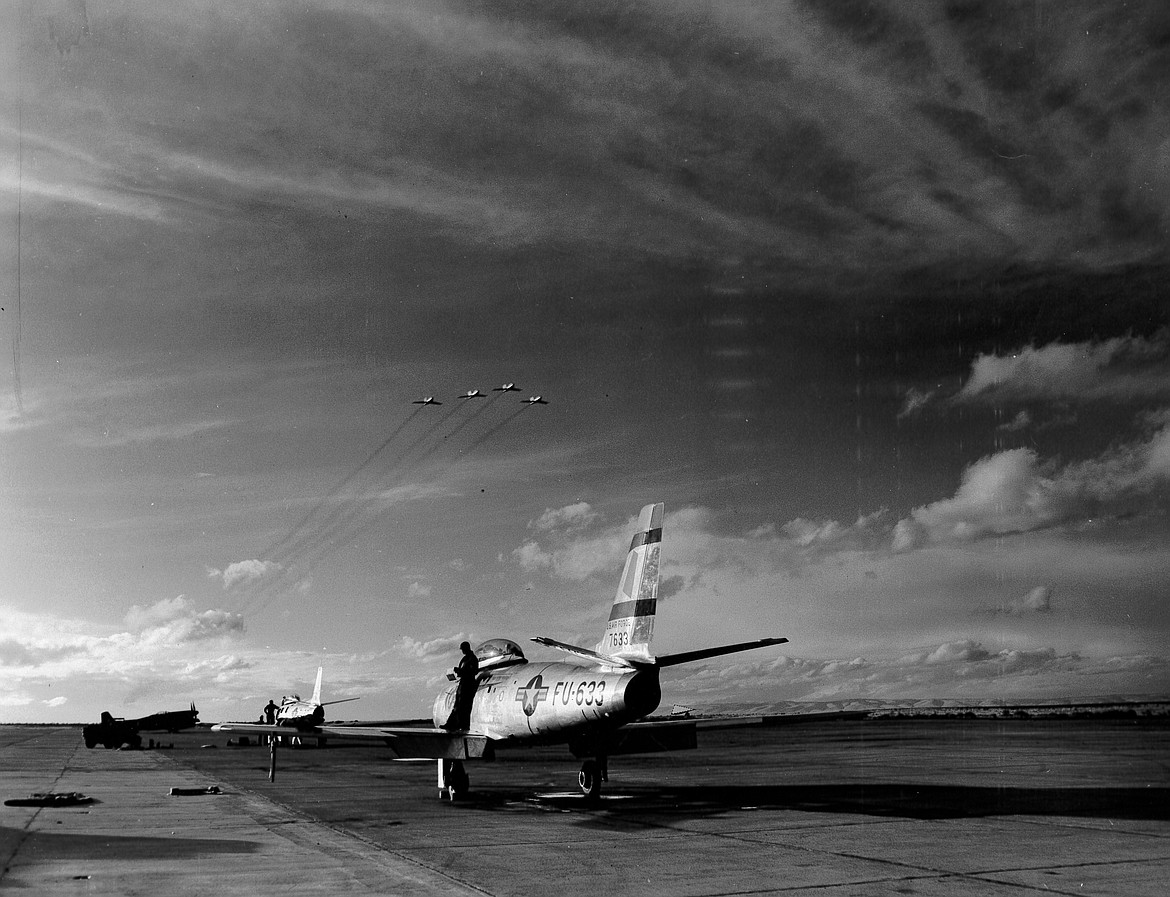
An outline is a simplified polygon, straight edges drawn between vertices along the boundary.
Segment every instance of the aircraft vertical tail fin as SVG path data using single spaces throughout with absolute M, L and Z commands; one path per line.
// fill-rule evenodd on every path
M 323 671 L 323 667 L 319 667 L 317 673 L 314 691 L 310 702 L 314 705 L 321 705 L 321 694 Z
M 640 512 L 637 531 L 632 540 L 604 634 L 596 649 L 603 656 L 645 661 L 653 660 L 650 652 L 659 580 L 659 569 L 664 503 L 648 504 Z

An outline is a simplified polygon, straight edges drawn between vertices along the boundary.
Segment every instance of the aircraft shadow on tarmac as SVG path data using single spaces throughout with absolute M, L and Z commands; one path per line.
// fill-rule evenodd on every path
M 113 835 L 104 833 L 92 835 L 67 832 L 60 833 L 41 830 L 29 832 L 0 825 L 0 844 L 21 844 L 21 856 L 33 861 L 37 856 L 102 859 L 113 858 L 132 860 L 166 857 L 170 859 L 192 858 L 209 855 L 235 853 L 254 853 L 258 848 L 254 842 L 232 839 L 223 839 Z
M 704 817 L 747 809 L 846 814 L 931 820 L 1021 815 L 1140 820 L 1170 820 L 1170 788 L 1042 788 L 947 786 L 908 783 L 848 784 L 815 785 L 711 786 L 661 788 L 656 791 L 624 790 L 615 785 L 600 801 L 591 804 L 579 795 L 561 793 L 540 795 L 535 801 L 544 807 L 570 811 L 602 811 L 610 818 L 623 816 Z M 471 801 L 488 810 L 492 801 L 484 794 L 472 797 Z

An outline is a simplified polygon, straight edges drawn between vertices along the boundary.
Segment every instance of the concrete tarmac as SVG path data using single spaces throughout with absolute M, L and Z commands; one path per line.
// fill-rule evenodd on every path
M 1004 895 L 1012 894 L 1163 895 L 1170 880 L 1170 723 L 1107 721 L 890 720 L 825 722 L 700 732 L 698 751 L 612 758 L 604 799 L 591 806 L 574 790 L 577 766 L 563 748 L 502 752 L 495 763 L 470 765 L 472 795 L 456 805 L 437 799 L 434 763 L 395 763 L 376 745 L 280 749 L 276 783 L 267 782 L 268 748 L 227 746 L 228 737 L 204 731 L 158 736 L 174 750 L 87 751 L 76 728 L 0 727 L 0 789 L 5 800 L 37 791 L 83 791 L 94 803 L 70 808 L 0 807 L 0 889 L 40 894 L 459 894 L 576 897 L 603 895 Z M 221 794 L 171 796 L 170 788 L 221 788 Z

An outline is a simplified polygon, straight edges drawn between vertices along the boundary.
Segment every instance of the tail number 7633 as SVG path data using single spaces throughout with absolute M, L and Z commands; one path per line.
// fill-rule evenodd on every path
M 630 645 L 630 634 L 628 630 L 621 630 L 619 631 L 612 631 L 605 634 L 606 648 L 613 649 L 624 647 Z

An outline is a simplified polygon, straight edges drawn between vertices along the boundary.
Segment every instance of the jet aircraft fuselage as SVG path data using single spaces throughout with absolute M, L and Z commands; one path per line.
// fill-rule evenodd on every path
M 480 657 L 499 651 L 502 662 L 494 667 L 490 656 L 479 675 L 468 728 L 497 742 L 544 740 L 560 743 L 573 741 L 575 735 L 602 729 L 614 729 L 652 713 L 660 703 L 660 690 L 657 669 L 608 669 L 563 662 L 528 662 L 515 642 L 497 638 L 478 647 Z M 432 708 L 435 726 L 445 726 L 455 709 L 457 685 L 452 684 L 439 693 Z
M 275 722 L 277 726 L 295 728 L 299 730 L 309 730 L 321 725 L 324 721 L 325 713 L 324 706 L 356 700 L 358 698 L 349 698 L 326 702 L 321 702 L 323 668 L 319 667 L 312 696 L 307 702 L 297 694 L 282 697 L 281 703 L 275 714 Z

